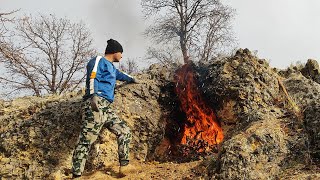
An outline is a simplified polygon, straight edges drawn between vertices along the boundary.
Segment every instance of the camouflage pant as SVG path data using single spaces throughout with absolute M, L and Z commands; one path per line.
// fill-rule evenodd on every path
M 105 126 L 113 133 L 117 136 L 118 150 L 119 160 L 121 165 L 126 165 L 129 161 L 129 144 L 131 140 L 131 134 L 130 129 L 127 125 L 126 122 L 121 120 L 113 111 L 110 106 L 110 103 L 105 99 L 96 95 L 94 98 L 87 99 L 84 103 L 84 109 L 83 113 L 84 123 L 79 138 L 78 144 L 74 152 L 72 162 L 72 168 L 73 174 L 81 175 L 84 170 L 86 160 L 91 146 L 96 140 L 103 126 Z M 97 105 L 95 106 L 91 104 Z

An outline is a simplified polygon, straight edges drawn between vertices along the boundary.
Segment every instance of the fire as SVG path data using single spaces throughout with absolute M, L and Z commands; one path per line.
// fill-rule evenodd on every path
M 223 139 L 223 132 L 212 109 L 206 104 L 198 90 L 195 77 L 192 68 L 189 63 L 187 64 L 177 71 L 176 76 L 176 86 L 175 90 L 180 100 L 181 104 L 181 108 L 186 114 L 187 118 L 187 122 L 184 126 L 182 139 L 180 144 L 189 144 L 189 140 L 193 141 L 193 143 L 204 141 L 210 145 L 215 145 L 221 143 Z

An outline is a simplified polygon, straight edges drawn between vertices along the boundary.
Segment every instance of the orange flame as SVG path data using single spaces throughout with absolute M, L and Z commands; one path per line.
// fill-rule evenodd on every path
M 187 139 L 192 139 L 196 141 L 202 140 L 206 141 L 210 145 L 215 145 L 221 143 L 223 139 L 223 132 L 220 126 L 217 122 L 216 117 L 212 109 L 207 106 L 200 94 L 197 87 L 196 80 L 193 73 L 192 68 L 189 64 L 187 64 L 177 71 L 176 78 L 176 86 L 175 90 L 180 100 L 182 110 L 186 113 L 188 124 L 184 124 L 184 133 L 181 142 L 183 144 L 188 144 Z

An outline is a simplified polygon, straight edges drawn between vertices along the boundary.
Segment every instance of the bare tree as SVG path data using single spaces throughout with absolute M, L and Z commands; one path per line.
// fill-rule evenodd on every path
M 39 96 L 44 93 L 62 93 L 68 90 L 72 90 L 78 87 L 85 78 L 84 65 L 87 60 L 97 52 L 92 47 L 92 39 L 90 33 L 83 23 L 72 23 L 68 20 L 63 18 L 58 18 L 53 15 L 47 16 L 41 15 L 37 18 L 27 17 L 17 21 L 13 37 L 8 38 L 0 45 L 0 62 L 6 69 L 6 73 L 0 76 L 0 81 L 9 85 L 13 91 L 24 90 L 31 90 L 35 96 Z
M 153 38 L 156 43 L 166 44 L 170 42 L 179 42 L 183 58 L 186 64 L 189 60 L 190 53 L 193 54 L 192 58 L 200 57 L 201 59 L 208 60 L 212 58 L 217 53 L 217 50 L 230 43 L 235 39 L 232 36 L 230 22 L 235 11 L 229 7 L 224 5 L 218 0 L 165 0 L 161 1 L 155 0 L 142 0 L 142 6 L 144 10 L 145 17 L 149 18 L 153 17 L 155 21 L 154 25 L 152 25 L 147 29 L 146 34 Z
M 10 11 L 12 12 L 3 13 L 5 12 L 0 12 L 0 35 L 3 35 L 5 30 L 6 30 L 5 25 L 6 22 L 12 22 L 13 20 L 13 18 L 10 18 L 10 14 L 11 15 L 17 11 Z
M 126 64 L 120 64 L 119 70 L 120 68 L 120 70 L 125 72 L 129 74 L 136 73 L 138 72 L 138 66 L 137 62 L 133 59 L 129 58 L 125 63 Z
M 5 36 L 9 36 L 8 31 L 8 29 L 6 25 L 8 25 L 8 23 L 12 23 L 14 22 L 14 18 L 11 16 L 19 10 L 14 10 L 16 11 L 4 12 L 0 12 L 0 43 L 3 43 L 3 38 L 5 38 Z

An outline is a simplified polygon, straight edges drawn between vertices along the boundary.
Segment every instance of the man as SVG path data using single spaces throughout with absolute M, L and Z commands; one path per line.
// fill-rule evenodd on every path
M 121 61 L 123 50 L 121 44 L 115 40 L 109 39 L 106 49 L 104 57 L 98 56 L 93 58 L 87 63 L 86 92 L 84 98 L 84 110 L 83 115 L 84 123 L 79 138 L 79 140 L 74 152 L 72 162 L 72 169 L 73 177 L 80 177 L 84 169 L 85 165 L 91 145 L 95 142 L 103 126 L 105 126 L 113 133 L 117 136 L 118 148 L 118 153 L 120 165 L 120 175 L 128 167 L 129 161 L 129 144 L 131 140 L 131 132 L 125 121 L 121 120 L 114 112 L 112 108 L 112 103 L 114 100 L 114 91 L 116 80 L 131 82 L 137 82 L 134 78 L 126 74 L 119 71 L 112 63 Z

